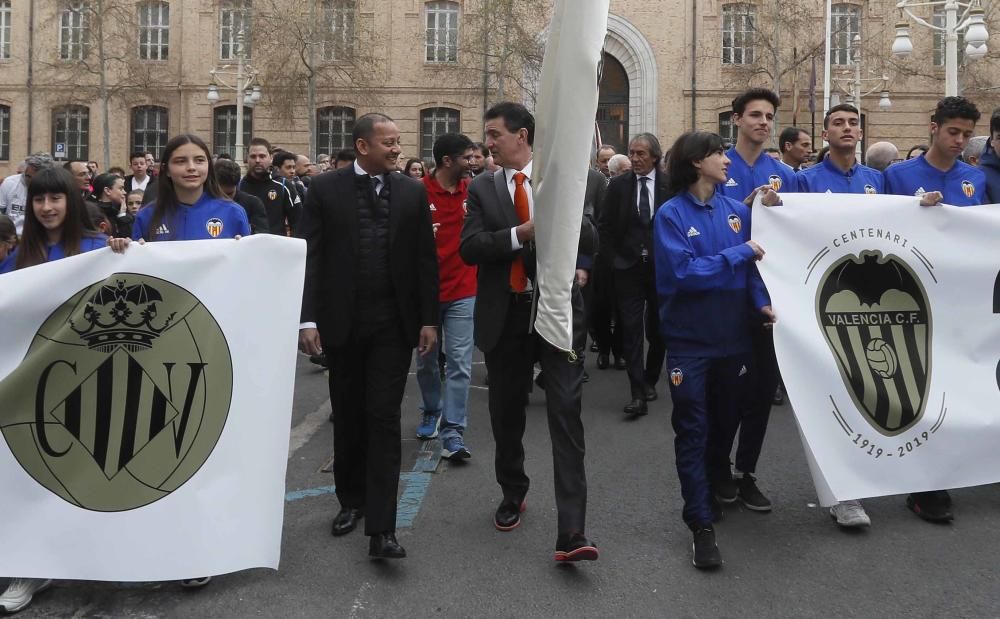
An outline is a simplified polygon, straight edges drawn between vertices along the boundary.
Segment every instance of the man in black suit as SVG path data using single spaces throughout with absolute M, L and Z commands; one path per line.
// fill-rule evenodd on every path
M 622 324 L 624 350 L 631 390 L 631 401 L 623 408 L 626 414 L 633 417 L 647 414 L 647 402 L 657 399 L 655 385 L 661 372 L 665 354 L 658 324 L 658 306 L 653 263 L 652 222 L 656 211 L 666 199 L 667 185 L 665 176 L 660 170 L 662 151 L 656 136 L 644 132 L 632 138 L 628 147 L 632 170 L 611 179 L 600 215 L 598 226 L 602 257 L 611 263 L 615 290 Z M 643 359 L 643 332 L 649 345 L 644 366 Z
M 424 185 L 395 171 L 400 151 L 398 126 L 388 117 L 381 114 L 367 114 L 356 121 L 353 136 L 357 157 L 353 165 L 317 176 L 307 197 L 298 233 L 307 243 L 307 259 L 299 342 L 301 350 L 308 355 L 326 354 L 329 364 L 329 385 L 334 421 L 334 478 L 341 509 L 332 523 L 333 536 L 351 532 L 364 516 L 366 535 L 370 536 L 369 555 L 374 558 L 401 558 L 407 555 L 395 538 L 396 505 L 401 455 L 400 408 L 414 346 L 423 356 L 434 347 L 439 322 L 438 261 Z
M 545 385 L 548 424 L 552 443 L 558 525 L 555 559 L 559 561 L 597 560 L 599 551 L 585 536 L 586 490 L 584 430 L 581 419 L 583 368 L 576 354 L 558 350 L 532 331 L 535 263 L 533 209 L 531 181 L 534 118 L 522 105 L 508 102 L 495 105 L 485 115 L 486 143 L 500 169 L 480 174 L 469 184 L 466 217 L 461 235 L 460 256 L 469 264 L 478 266 L 477 306 L 474 313 L 475 343 L 483 352 L 490 378 L 489 407 L 495 444 L 495 471 L 504 496 L 493 518 L 496 529 L 506 532 L 519 526 L 529 483 L 524 467 L 525 412 L 535 360 L 539 360 L 546 376 Z M 574 331 L 585 329 L 578 287 L 574 287 Z

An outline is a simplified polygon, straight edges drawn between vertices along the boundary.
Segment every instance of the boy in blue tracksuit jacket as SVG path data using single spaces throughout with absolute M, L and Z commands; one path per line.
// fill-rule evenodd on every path
M 673 195 L 654 216 L 654 255 L 661 332 L 668 351 L 667 363 L 673 407 L 672 422 L 675 433 L 676 463 L 684 500 L 683 519 L 694 534 L 694 566 L 708 569 L 722 564 L 714 538 L 710 477 L 728 473 L 728 441 L 738 424 L 739 403 L 750 371 L 752 322 L 765 322 L 762 311 L 771 316 L 769 297 L 754 263 L 764 252 L 750 238 L 750 209 L 738 201 L 720 194 L 715 185 L 725 178 L 729 160 L 723 152 L 721 138 L 713 133 L 697 132 L 682 135 L 672 149 L 668 176 Z M 708 469 L 720 461 L 727 463 L 726 470 L 720 473 Z

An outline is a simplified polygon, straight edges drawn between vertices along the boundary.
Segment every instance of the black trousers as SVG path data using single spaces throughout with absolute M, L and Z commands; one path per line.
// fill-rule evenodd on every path
M 616 269 L 614 273 L 614 284 L 621 317 L 625 358 L 631 389 L 631 398 L 642 398 L 646 386 L 655 386 L 661 373 L 665 354 L 665 348 L 659 331 L 658 302 L 652 262 L 641 262 L 627 269 Z M 649 343 L 644 365 L 643 361 L 644 338 Z
M 737 471 L 744 473 L 754 473 L 762 450 L 776 388 L 780 380 L 773 340 L 773 330 L 762 325 L 755 325 L 751 331 L 752 356 L 749 368 L 749 379 L 740 406 L 738 430 L 739 440 L 736 450 L 735 465 Z M 712 480 L 729 475 L 731 450 L 736 440 L 737 426 L 729 428 L 728 435 L 723 437 L 711 468 Z
M 365 535 L 394 532 L 401 457 L 400 409 L 408 374 L 413 348 L 406 343 L 397 325 L 392 324 L 369 335 L 351 338 L 344 346 L 325 348 L 329 365 L 329 388 L 334 417 L 334 475 L 337 497 L 342 507 L 363 509 L 365 513 Z
M 490 378 L 489 403 L 492 430 L 496 445 L 495 458 L 496 478 L 505 499 L 520 502 L 527 494 L 530 482 L 524 468 L 525 453 L 522 441 L 526 426 L 525 410 L 532 381 L 534 362 L 538 360 L 545 375 L 547 420 L 551 439 L 559 533 L 585 532 L 587 488 L 584 460 L 585 452 L 584 428 L 581 420 L 583 367 L 579 359 L 573 360 L 569 354 L 553 347 L 529 330 L 531 302 L 527 295 L 512 295 L 501 338 L 497 345 L 484 355 Z M 574 332 L 584 330 L 582 299 L 578 289 L 574 286 Z
M 610 264 L 599 256 L 595 261 L 588 285 L 583 290 L 589 331 L 601 354 L 606 355 L 613 354 L 615 358 L 622 357 L 624 353 L 623 339 L 620 315 L 615 297 L 614 282 L 614 271 Z

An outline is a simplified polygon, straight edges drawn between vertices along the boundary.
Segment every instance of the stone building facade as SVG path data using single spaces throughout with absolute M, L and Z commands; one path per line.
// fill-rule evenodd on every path
M 257 76 L 261 99 L 245 107 L 244 136 L 260 135 L 291 150 L 313 155 L 347 146 L 353 119 L 369 111 L 382 111 L 396 119 L 402 131 L 405 156 L 427 156 L 435 134 L 458 129 L 478 140 L 484 107 L 501 97 L 531 100 L 532 76 L 528 67 L 501 73 L 491 65 L 526 62 L 524 49 L 544 41 L 544 0 L 321 0 L 308 3 L 274 0 L 0 0 L 0 173 L 10 173 L 28 152 L 61 150 L 66 158 L 93 159 L 104 165 L 124 165 L 133 149 L 160 151 L 169 136 L 186 131 L 202 136 L 215 152 L 234 152 L 236 129 L 234 75 L 241 46 Z M 820 137 L 823 105 L 823 1 L 612 0 L 598 122 L 604 141 L 620 145 L 637 132 L 651 131 L 666 144 L 691 127 L 733 135 L 728 120 L 730 99 L 750 84 L 778 88 L 783 99 L 777 128 L 796 124 Z M 898 17 L 894 0 L 834 1 L 833 69 L 835 89 L 844 101 L 854 74 L 854 58 L 861 57 L 862 103 L 868 141 L 887 139 L 904 148 L 927 140 L 929 114 L 944 91 L 942 37 L 911 23 L 915 53 L 902 62 L 889 54 Z M 960 69 L 961 88 L 988 113 L 996 103 L 1000 66 L 989 56 Z M 537 32 L 536 40 L 510 40 L 510 27 L 501 19 L 484 17 L 497 9 L 518 12 L 522 29 Z M 881 111 L 877 104 L 883 88 L 893 100 L 890 111 Z M 942 18 L 927 6 L 922 17 L 931 22 Z M 208 97 L 214 81 L 219 100 Z

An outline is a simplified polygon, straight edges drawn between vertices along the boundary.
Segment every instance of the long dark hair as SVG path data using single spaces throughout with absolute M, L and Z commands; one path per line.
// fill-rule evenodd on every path
M 725 151 L 724 141 L 718 134 L 702 131 L 695 131 L 682 134 L 675 142 L 669 151 L 670 155 L 667 162 L 668 197 L 673 197 L 686 191 L 692 185 L 699 180 L 699 171 L 693 164 L 706 158 L 714 153 Z
M 93 179 L 92 186 L 94 196 L 97 202 L 102 202 L 104 197 L 104 190 L 113 188 L 118 180 L 123 178 L 117 174 L 105 173 L 97 176 Z
M 40 170 L 32 178 L 28 186 L 22 238 L 18 248 L 15 270 L 44 263 L 48 260 L 46 229 L 37 218 L 34 211 L 34 198 L 48 194 L 64 194 L 66 199 L 66 214 L 62 225 L 60 242 L 65 256 L 79 255 L 82 238 L 86 236 L 96 236 L 89 224 L 84 202 L 77 181 L 68 171 L 60 167 Z
M 187 144 L 193 144 L 199 147 L 204 153 L 208 162 L 207 178 L 202 190 L 213 198 L 224 199 L 216 178 L 213 160 L 211 152 L 203 140 L 194 134 L 180 134 L 169 140 L 160 159 L 160 169 L 157 175 L 157 199 L 145 207 L 153 209 L 148 230 L 144 231 L 143 236 L 148 240 L 153 240 L 152 235 L 161 225 L 165 221 L 174 221 L 179 204 L 173 182 L 167 174 L 170 160 L 174 152 L 180 147 Z M 170 234 L 172 238 L 175 232 L 171 230 Z
M 407 161 L 405 166 L 403 170 L 403 174 L 410 177 L 410 167 L 415 163 L 420 164 L 424 176 L 427 176 L 427 167 L 421 159 L 416 158 L 412 158 Z

